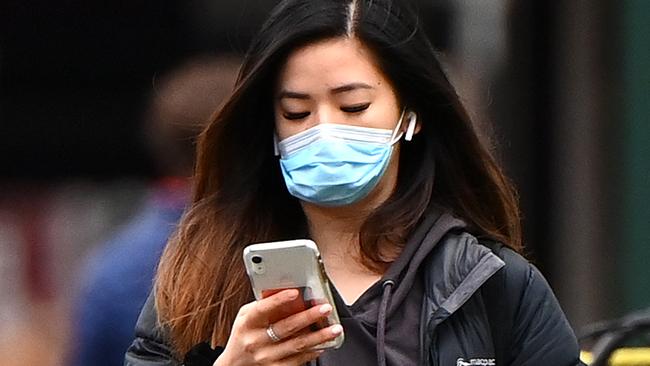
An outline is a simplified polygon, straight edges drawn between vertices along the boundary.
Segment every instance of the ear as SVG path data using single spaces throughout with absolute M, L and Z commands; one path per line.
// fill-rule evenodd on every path
M 416 134 L 420 132 L 421 126 L 417 119 L 417 115 L 414 111 L 409 111 L 407 117 L 408 122 L 407 123 L 407 130 L 405 136 L 405 140 L 407 141 L 411 141 L 414 134 Z

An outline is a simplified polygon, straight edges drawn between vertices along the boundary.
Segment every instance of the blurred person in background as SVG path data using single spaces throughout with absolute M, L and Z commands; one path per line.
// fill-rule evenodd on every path
M 522 249 L 519 211 L 514 189 L 478 137 L 461 102 L 407 3 L 393 0 L 285 0 L 275 9 L 249 50 L 233 95 L 200 136 L 193 201 L 162 257 L 154 291 L 145 304 L 125 364 L 130 366 L 213 365 L 300 365 L 313 361 L 320 365 L 552 365 L 580 365 L 577 341 L 551 290 L 539 271 L 518 253 Z M 254 302 L 240 254 L 248 244 L 309 237 L 318 244 L 342 323 L 311 332 L 308 327 L 334 310 L 324 303 L 287 317 L 283 308 L 300 294 L 293 288 Z M 320 352 L 314 348 L 346 331 L 342 348 Z M 280 156 L 274 156 L 274 141 Z
M 189 197 L 189 179 L 194 165 L 194 143 L 196 134 L 232 89 L 239 64 L 235 57 L 203 57 L 191 60 L 154 82 L 153 98 L 146 113 L 144 133 L 145 142 L 149 146 L 161 177 L 154 185 L 139 212 L 111 238 L 90 256 L 82 276 L 84 281 L 73 318 L 75 325 L 75 349 L 71 350 L 74 366 L 122 366 L 125 351 L 132 340 L 135 323 L 152 285 L 155 269 L 167 239 L 181 216 Z

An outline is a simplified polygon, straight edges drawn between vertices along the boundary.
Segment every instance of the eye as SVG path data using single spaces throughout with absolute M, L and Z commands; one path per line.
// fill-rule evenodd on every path
M 310 112 L 302 112 L 300 113 L 284 113 L 283 116 L 285 119 L 290 120 L 297 120 L 302 119 L 310 115 Z
M 346 106 L 339 108 L 343 111 L 349 113 L 356 113 L 361 112 L 369 108 L 370 104 L 371 103 L 363 103 L 365 104 L 361 104 L 349 106 Z

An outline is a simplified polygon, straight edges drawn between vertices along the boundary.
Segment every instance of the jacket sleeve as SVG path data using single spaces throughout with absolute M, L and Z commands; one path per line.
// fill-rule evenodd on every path
M 503 258 L 506 263 L 506 285 L 508 293 L 513 294 L 515 302 L 512 307 L 514 317 L 510 342 L 510 359 L 507 365 L 515 365 L 519 366 L 528 365 L 532 366 L 543 365 L 568 366 L 583 365 L 579 359 L 579 348 L 576 337 L 549 285 L 537 268 L 513 251 L 507 249 L 502 251 Z
M 159 326 L 157 320 L 157 315 L 154 303 L 153 294 L 150 294 L 146 302 L 138 319 L 135 330 L 135 338 L 131 345 L 128 349 L 125 356 L 124 366 L 180 366 L 182 363 L 174 358 L 171 348 L 166 340 L 164 329 Z

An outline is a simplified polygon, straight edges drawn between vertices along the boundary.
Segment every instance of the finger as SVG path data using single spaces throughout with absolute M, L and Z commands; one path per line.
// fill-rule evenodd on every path
M 298 289 L 287 289 L 263 299 L 255 302 L 251 308 L 247 312 L 247 316 L 249 317 L 249 321 L 258 326 L 266 326 L 273 314 L 278 312 L 278 309 L 294 300 L 298 297 L 299 293 Z
M 255 301 L 245 304 L 241 307 L 240 308 L 237 315 L 239 316 L 243 316 L 247 314 L 255 305 Z
M 289 337 L 312 324 L 324 318 L 330 314 L 332 310 L 332 306 L 329 304 L 324 304 L 322 305 L 314 306 L 306 310 L 288 317 L 273 324 L 273 331 L 281 340 Z
M 313 352 L 315 347 L 324 343 L 332 340 L 339 336 L 343 332 L 343 328 L 339 323 L 334 325 L 314 332 L 309 332 L 287 340 L 278 344 L 277 347 L 272 347 L 268 349 L 269 355 L 269 359 L 282 359 L 294 356 L 295 355 L 308 352 Z
M 303 353 L 286 358 L 278 362 L 277 365 L 288 366 L 302 366 L 307 363 L 319 357 L 324 351 L 315 351 Z

